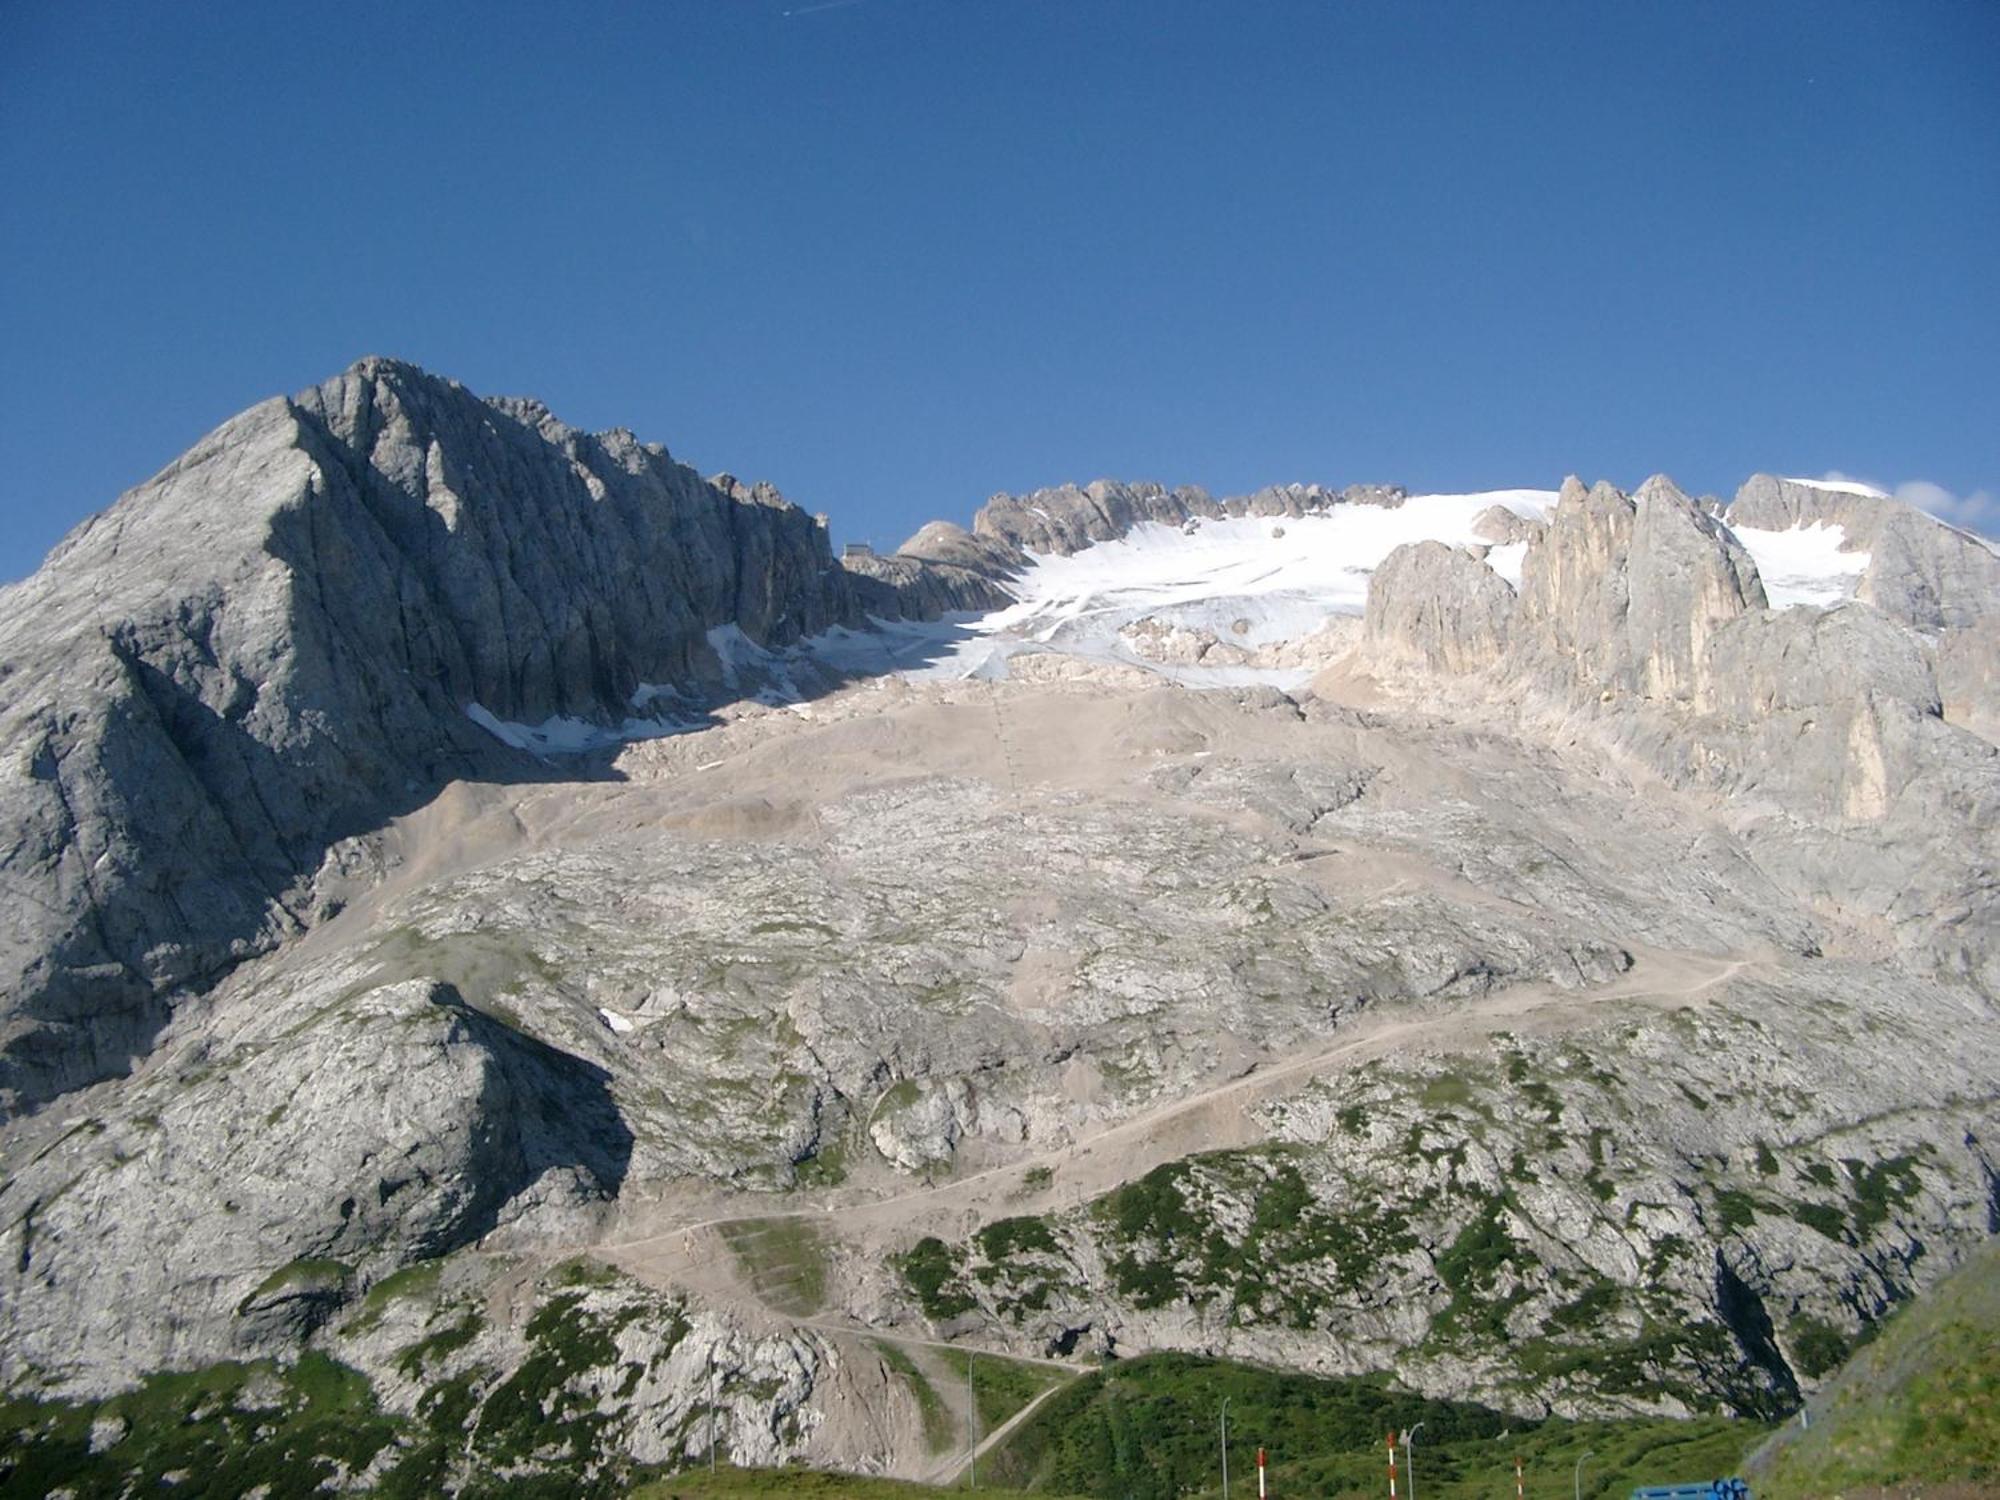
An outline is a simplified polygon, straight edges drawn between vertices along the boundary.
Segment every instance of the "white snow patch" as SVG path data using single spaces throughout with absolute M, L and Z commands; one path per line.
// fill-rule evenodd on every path
M 1033 648 L 1132 666 L 1190 686 L 1302 685 L 1312 674 L 1305 668 L 1203 667 L 1159 663 L 1137 655 L 1119 633 L 1141 619 L 1213 633 L 1219 640 L 1252 649 L 1310 636 L 1330 615 L 1362 613 L 1371 572 L 1398 545 L 1426 539 L 1461 545 L 1479 544 L 1471 524 L 1481 512 L 1497 504 L 1530 519 L 1544 519 L 1557 501 L 1556 491 L 1519 489 L 1466 494 L 1413 496 L 1396 508 L 1347 503 L 1297 517 L 1250 516 L 1207 521 L 1191 531 L 1151 522 L 1067 556 L 1042 555 L 1009 584 L 1019 601 L 1007 609 L 953 623 L 961 639 L 945 643 L 942 655 L 909 675 L 921 677 L 1005 677 L 1007 657 Z M 1522 545 L 1496 550 L 1502 575 L 1517 585 Z
M 1489 550 L 1485 559 L 1489 567 L 1518 592 L 1521 586 L 1522 568 L 1529 544 L 1524 541 L 1502 545 L 1495 545 Z
M 540 756 L 585 753 L 614 747 L 630 741 L 666 737 L 688 731 L 693 725 L 685 721 L 661 717 L 647 718 L 628 717 L 615 727 L 566 716 L 554 716 L 535 726 L 501 720 L 477 702 L 466 705 L 466 716 L 506 745 Z
M 870 618 L 867 629 L 834 627 L 787 648 L 763 648 L 732 623 L 706 632 L 727 689 L 776 705 L 795 705 L 829 675 L 1002 681 L 1017 654 L 1051 652 L 1138 669 L 1189 687 L 1300 686 L 1312 678 L 1312 667 L 1196 666 L 1152 660 L 1137 653 L 1121 632 L 1141 620 L 1212 633 L 1218 640 L 1251 651 L 1308 637 L 1332 616 L 1362 613 L 1371 572 L 1397 546 L 1420 540 L 1479 545 L 1471 523 L 1495 504 L 1529 519 L 1545 520 L 1559 498 L 1554 490 L 1513 489 L 1463 494 L 1412 496 L 1396 507 L 1340 503 L 1296 517 L 1252 516 L 1207 521 L 1188 528 L 1150 524 L 1068 556 L 1036 556 L 1008 585 L 1017 602 L 992 613 L 958 613 L 930 623 Z M 474 703 L 466 713 L 505 743 L 539 754 L 577 753 L 693 729 L 700 719 L 677 720 L 663 712 L 667 705 L 689 702 L 673 688 L 642 684 L 631 697 L 632 716 L 614 727 L 556 718 L 537 726 L 506 723 Z M 1488 563 L 1517 588 L 1526 543 L 1490 549 Z
M 1845 540 L 1845 529 L 1838 524 L 1823 523 L 1778 530 L 1766 530 L 1739 526 L 1730 528 L 1756 564 L 1771 607 L 1783 609 L 1795 605 L 1827 606 L 1851 597 L 1870 560 L 1869 552 L 1840 550 Z
M 635 1022 L 607 1008 L 600 1007 L 598 1013 L 610 1030 L 619 1034 L 628 1034 L 638 1029 Z

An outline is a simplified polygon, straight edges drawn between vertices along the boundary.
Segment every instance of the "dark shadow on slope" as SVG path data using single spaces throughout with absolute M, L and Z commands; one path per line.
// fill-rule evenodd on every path
M 505 1206 L 553 1172 L 568 1176 L 574 1189 L 587 1196 L 617 1197 L 628 1170 L 635 1140 L 612 1098 L 610 1073 L 598 1065 L 544 1043 L 468 1005 L 453 986 L 441 983 L 433 991 L 433 1002 L 452 1010 L 471 1037 L 490 1052 L 497 1064 L 479 1099 L 479 1118 L 488 1126 L 473 1175 L 479 1196 L 439 1243 L 411 1247 L 418 1257 L 436 1256 L 477 1240 L 495 1229 Z
M 646 683 L 676 683 L 660 733 L 689 733 L 714 724 L 716 707 L 748 697 L 799 702 L 865 677 L 934 663 L 971 632 L 949 624 L 896 633 L 881 650 L 815 666 L 793 649 L 804 638 L 931 606 L 967 584 L 915 569 L 923 591 L 841 569 L 812 518 L 794 507 L 728 495 L 654 450 L 609 449 L 599 437 L 550 435 L 517 413 L 411 371 L 381 368 L 361 410 L 333 423 L 322 405 L 291 403 L 298 448 L 315 466 L 301 494 L 256 515 L 255 569 L 187 583 L 106 626 L 76 678 L 106 690 L 79 713 L 56 692 L 35 719 L 26 837 L 0 859 L 13 899 L 40 905 L 29 972 L 6 1002 L 0 1060 L 0 1119 L 130 1068 L 150 1051 L 178 1003 L 331 914 L 315 880 L 350 844 L 425 806 L 452 782 L 563 783 L 616 779 L 612 750 L 550 755 L 509 747 L 466 716 L 476 703 L 504 722 L 565 715 L 620 728 Z M 452 519 L 430 504 L 422 480 L 376 466 L 402 420 L 428 435 L 433 460 L 472 497 Z M 783 654 L 741 666 L 718 657 L 710 633 L 727 624 Z M 284 619 L 240 618 L 240 587 Z
M 1768 1386 L 1762 1388 L 1748 1381 L 1735 1403 L 1741 1411 L 1767 1419 L 1780 1417 L 1797 1407 L 1800 1392 L 1795 1374 L 1777 1344 L 1773 1323 L 1762 1297 L 1740 1278 L 1718 1250 L 1715 1260 L 1717 1308 L 1752 1368 L 1767 1376 Z

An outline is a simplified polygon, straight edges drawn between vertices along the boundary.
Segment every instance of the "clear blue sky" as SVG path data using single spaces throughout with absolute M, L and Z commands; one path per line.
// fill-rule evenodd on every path
M 0 578 L 25 573 L 60 533 L 250 402 L 315 383 L 369 352 L 408 357 L 486 393 L 535 393 L 573 424 L 629 426 L 703 469 L 771 479 L 846 536 L 892 542 L 932 515 L 964 519 L 989 492 L 1109 474 L 1240 490 L 1273 480 L 1391 480 L 1434 490 L 1556 482 L 1567 470 L 1630 484 L 1661 468 L 1690 488 L 1727 490 L 1757 468 L 2000 493 L 2000 3 L 1390 3 L 1386 0 L 665 0 L 631 6 L 6 2 L 0 16 Z

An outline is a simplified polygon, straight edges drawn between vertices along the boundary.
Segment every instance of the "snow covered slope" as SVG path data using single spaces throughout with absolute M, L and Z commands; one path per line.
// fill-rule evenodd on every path
M 1031 565 L 1009 582 L 1019 601 L 1010 608 L 944 626 L 957 635 L 913 676 L 1006 676 L 1006 659 L 1028 649 L 1141 667 L 1190 685 L 1295 685 L 1312 676 L 1311 665 L 1281 662 L 1278 648 L 1314 635 L 1332 617 L 1362 614 L 1371 572 L 1395 547 L 1423 539 L 1479 545 L 1474 520 L 1495 505 L 1538 521 L 1556 501 L 1556 491 L 1517 489 L 1470 494 L 1413 496 L 1397 507 L 1347 503 L 1316 515 L 1196 520 L 1180 528 L 1152 523 L 1066 556 L 1031 556 Z M 1493 548 L 1488 560 L 1511 582 L 1517 582 L 1525 543 Z
M 1731 529 L 1757 566 L 1773 609 L 1803 604 L 1822 608 L 1852 596 L 1872 558 L 1868 551 L 1842 551 L 1848 538 L 1845 528 L 1832 522 L 1797 526 L 1782 530 L 1767 530 L 1738 525 Z

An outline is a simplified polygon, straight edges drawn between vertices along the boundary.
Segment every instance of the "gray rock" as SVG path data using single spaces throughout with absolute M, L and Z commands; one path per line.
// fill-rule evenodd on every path
M 986 585 L 915 560 L 863 579 L 834 564 L 823 529 L 769 488 L 709 482 L 628 433 L 573 431 L 532 401 L 483 401 L 461 387 L 393 361 L 371 360 L 293 400 L 270 400 L 219 428 L 173 465 L 70 534 L 35 576 L 0 593 L 0 727 L 13 750 L 0 764 L 0 871 L 13 891 L 0 939 L 0 1107 L 20 1108 L 121 1070 L 145 1051 L 173 1000 L 310 924 L 324 897 L 314 887 L 330 849 L 425 801 L 449 778 L 542 775 L 465 717 L 474 702 L 502 719 L 537 723 L 556 714 L 616 724 L 642 685 L 677 686 L 694 706 L 726 686 L 706 633 L 726 624 L 769 646 L 873 615 L 928 614 L 992 597 Z
M 1767 601 L 1754 564 L 1730 533 L 1662 476 L 1654 476 L 1635 495 L 1635 519 L 1628 565 L 1626 636 L 1638 692 L 1647 697 L 1689 702 L 1699 693 L 1707 643 L 1719 628 L 1751 609 L 1764 609 Z
M 0 1363 L 0 1379 L 10 1383 L 30 1368 L 88 1370 L 104 1386 L 189 1358 L 253 1357 L 292 1350 L 343 1307 L 364 1282 L 409 1262 L 441 1256 L 531 1215 L 555 1229 L 620 1187 L 633 1137 L 606 1093 L 604 1073 L 468 1006 L 448 984 L 416 979 L 333 999 L 317 1011 L 218 1045 L 133 1082 L 111 1127 L 98 1126 L 14 1175 L 0 1284 L 13 1311 Z
M 1498 660 L 1505 649 L 1515 602 L 1514 590 L 1484 563 L 1466 551 L 1427 540 L 1398 547 L 1377 568 L 1371 580 L 1364 625 L 1364 647 L 1374 659 L 1455 675 L 1483 670 Z
M 1965 628 L 2000 615 L 2000 561 L 1991 544 L 1892 499 L 1800 483 L 1758 474 L 1744 484 L 1726 514 L 1730 524 L 1773 530 L 1816 525 L 1838 525 L 1844 530 L 1843 549 L 1871 554 L 1856 595 L 1892 618 L 1923 629 Z
M 1249 494 L 1218 501 L 1198 487 L 1167 488 L 1157 484 L 1098 480 L 1084 486 L 1068 485 L 1036 491 L 1026 496 L 995 495 L 976 513 L 969 542 L 955 529 L 932 523 L 904 546 L 905 554 L 986 567 L 984 559 L 998 557 L 1004 567 L 1018 567 L 1027 553 L 1068 555 L 1097 542 L 1115 540 L 1142 523 L 1182 527 L 1193 521 L 1249 516 L 1292 517 L 1323 513 L 1338 503 L 1362 503 L 1392 507 L 1401 505 L 1406 492 L 1394 486 L 1352 486 L 1338 495 L 1318 485 L 1269 486 Z
M 1542 521 L 1523 516 L 1503 505 L 1493 505 L 1482 511 L 1473 521 L 1472 528 L 1475 535 L 1491 545 L 1505 545 L 1529 541 L 1543 529 Z

